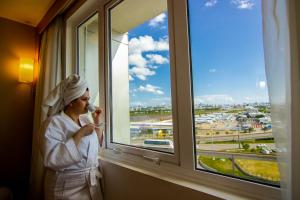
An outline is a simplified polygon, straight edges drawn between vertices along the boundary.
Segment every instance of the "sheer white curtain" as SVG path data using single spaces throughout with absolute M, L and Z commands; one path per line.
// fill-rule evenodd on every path
M 299 155 L 296 154 L 299 149 L 296 145 L 295 137 L 299 139 L 299 125 L 300 121 L 296 121 L 300 103 L 299 92 L 299 69 L 297 57 L 297 45 L 295 45 L 297 40 L 295 17 L 295 0 L 262 0 L 263 18 L 264 49 L 265 55 L 266 71 L 271 107 L 273 130 L 277 148 L 279 149 L 278 156 L 278 161 L 280 170 L 282 197 L 284 199 L 300 199 L 299 192 L 300 188 L 296 189 L 299 184 L 299 173 L 295 168 L 299 163 Z
M 62 41 L 62 35 L 63 25 L 61 17 L 59 16 L 51 23 L 43 33 L 41 39 L 40 45 L 39 64 L 39 71 L 37 84 L 36 89 L 35 103 L 34 112 L 34 126 L 33 130 L 32 153 L 31 169 L 30 186 L 30 199 L 43 199 L 43 184 L 44 170 L 41 151 L 40 150 L 40 142 L 42 137 L 43 137 L 39 131 L 41 123 L 45 120 L 47 112 L 41 108 L 42 103 L 45 98 L 48 94 L 56 85 L 56 84 L 62 80 L 62 67 L 61 63 Z

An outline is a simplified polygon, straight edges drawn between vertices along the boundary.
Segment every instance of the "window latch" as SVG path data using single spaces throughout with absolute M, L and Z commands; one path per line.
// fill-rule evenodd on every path
M 156 157 L 152 157 L 143 155 L 143 159 L 144 157 L 145 159 L 153 161 L 155 164 L 160 165 L 160 158 Z

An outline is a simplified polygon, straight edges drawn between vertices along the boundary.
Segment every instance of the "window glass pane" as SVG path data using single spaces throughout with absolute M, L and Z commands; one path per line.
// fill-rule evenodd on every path
M 146 0 L 142 1 L 126 0 L 120 3 L 110 10 L 110 42 L 111 82 L 112 136 L 112 142 L 124 144 L 149 149 L 173 153 L 173 130 L 171 100 L 170 65 L 169 58 L 169 46 L 167 0 Z
M 99 105 L 99 81 L 98 56 L 99 58 L 98 51 L 98 14 L 96 14 L 89 19 L 78 27 L 77 33 L 78 35 L 78 69 L 79 75 L 85 79 L 88 83 L 90 96 L 91 98 L 89 102 L 97 106 Z
M 211 0 L 188 0 L 189 15 L 190 37 L 193 84 L 195 146 L 197 154 L 196 160 L 197 168 L 222 174 L 272 185 L 279 185 L 280 177 L 276 160 L 277 152 L 272 131 L 272 126 L 269 100 L 265 73 L 262 34 L 261 0 L 227 0 L 223 1 Z

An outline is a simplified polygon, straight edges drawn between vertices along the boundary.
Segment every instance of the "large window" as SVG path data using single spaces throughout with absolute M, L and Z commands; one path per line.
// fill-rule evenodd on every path
M 240 197 L 252 199 L 279 199 L 279 186 L 283 176 L 279 175 L 277 157 L 284 149 L 276 148 L 274 134 L 278 128 L 273 103 L 271 112 L 265 68 L 265 59 L 269 55 L 264 55 L 261 4 L 261 0 L 122 0 L 101 1 L 91 0 L 84 4 L 90 10 L 77 20 L 72 31 L 72 37 L 76 36 L 76 62 L 77 72 L 87 80 L 91 88 L 91 102 L 99 106 L 104 110 L 102 119 L 105 124 L 106 147 L 100 156 L 109 161 L 120 163 L 126 167 L 181 185 L 212 194 L 222 198 L 235 199 Z M 264 194 L 255 193 L 251 191 L 263 191 Z M 235 195 L 223 197 L 225 193 Z
M 279 185 L 280 177 L 276 158 L 277 152 L 272 131 L 272 125 L 265 70 L 262 35 L 261 0 L 245 1 L 207 1 L 189 0 L 190 45 L 191 49 L 193 84 L 194 133 L 196 158 L 196 168 L 263 183 L 274 185 Z
M 111 96 L 111 142 L 121 144 L 170 153 L 174 152 L 173 122 L 171 96 L 170 67 L 169 45 L 167 0 L 150 0 L 142 1 L 126 0 L 117 4 L 109 10 L 110 60 Z

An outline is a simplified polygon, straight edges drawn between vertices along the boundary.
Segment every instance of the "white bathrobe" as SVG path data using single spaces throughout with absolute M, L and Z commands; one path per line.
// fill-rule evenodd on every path
M 99 144 L 97 135 L 95 131 L 91 135 L 83 137 L 78 147 L 76 146 L 72 136 L 81 128 L 73 120 L 62 111 L 62 112 L 51 117 L 44 123 L 44 131 L 45 135 L 43 147 L 44 160 L 44 164 L 47 169 L 45 177 L 45 199 L 75 199 L 81 200 L 98 199 L 102 199 L 101 189 L 99 182 L 99 178 L 101 178 L 101 174 L 98 169 L 98 150 Z M 80 115 L 80 121 L 82 126 L 90 122 L 86 115 Z

